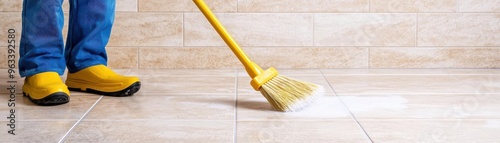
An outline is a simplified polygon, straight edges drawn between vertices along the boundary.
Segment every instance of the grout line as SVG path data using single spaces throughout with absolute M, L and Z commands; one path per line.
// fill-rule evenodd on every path
M 369 0 L 368 5 L 368 12 L 366 13 L 372 13 L 371 10 L 371 0 Z
M 136 12 L 139 13 L 140 11 L 139 0 L 136 0 Z
M 234 102 L 235 100 L 234 107 L 235 107 L 234 110 L 234 126 L 233 139 L 234 143 L 237 143 L 237 111 L 238 103 L 237 105 L 238 101 L 237 102 L 238 98 L 238 71 L 239 73 L 238 69 L 236 69 L 235 78 L 235 97 L 233 98 L 235 98 Z
M 186 25 L 185 27 L 186 23 L 185 21 L 186 17 L 186 13 L 182 13 L 182 47 L 186 47 L 185 45 L 186 41 L 185 43 L 186 40 L 185 35 L 185 31 L 186 31 L 185 29 Z
M 419 48 L 418 47 L 418 43 L 419 39 L 418 35 L 419 31 L 419 15 L 420 14 L 416 13 L 416 22 L 415 25 L 416 29 L 415 33 L 416 31 L 415 36 L 415 47 Z
M 359 127 L 360 127 L 365 134 L 368 139 L 369 139 L 371 143 L 375 143 L 373 141 L 366 131 L 362 126 L 357 119 L 353 114 L 348 107 L 341 98 L 340 98 L 335 90 L 328 80 L 327 81 L 328 85 L 333 91 L 339 100 L 344 106 L 348 111 L 351 116 L 356 122 L 358 126 Z M 326 80 L 326 78 L 321 70 L 319 70 L 324 79 Z
M 236 0 L 236 13 L 239 13 L 239 0 Z
M 316 35 L 315 37 L 316 31 L 315 32 L 316 28 L 316 22 L 315 24 L 316 20 L 316 14 L 314 13 L 312 13 L 313 18 L 312 19 L 312 41 L 313 39 L 312 43 L 313 47 L 316 47 L 317 43 L 316 45 Z
M 88 114 L 100 101 L 103 97 L 101 94 L 101 97 L 90 107 L 78 121 L 73 125 L 61 139 L 58 143 L 60 143 L 64 142 L 69 135 L 80 123 Z

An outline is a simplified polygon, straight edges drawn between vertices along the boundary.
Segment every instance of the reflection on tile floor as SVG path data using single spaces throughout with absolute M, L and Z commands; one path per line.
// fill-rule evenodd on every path
M 41 107 L 33 104 L 21 94 L 22 79 L 16 79 L 16 108 L 8 108 L 9 95 L 6 70 L 0 70 L 0 142 L 163 142 L 199 142 L 228 143 L 280 142 L 284 143 L 297 142 L 351 142 L 355 143 L 388 142 L 499 142 L 500 124 L 500 70 L 494 69 L 321 69 L 279 70 L 282 75 L 319 84 L 325 87 L 326 93 L 319 100 L 302 111 L 290 113 L 275 112 L 261 94 L 252 90 L 249 84 L 250 79 L 243 70 L 229 69 L 201 69 L 191 70 L 155 69 L 118 69 L 118 73 L 140 76 L 143 87 L 135 96 L 121 98 L 96 95 L 79 92 L 71 92 L 71 102 L 64 105 L 49 107 Z M 9 134 L 9 122 L 14 122 L 16 135 Z M 11 109 L 15 109 L 15 120 L 9 119 Z

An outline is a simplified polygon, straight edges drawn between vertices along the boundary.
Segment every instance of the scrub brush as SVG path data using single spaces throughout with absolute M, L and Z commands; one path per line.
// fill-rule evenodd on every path
M 247 72 L 252 79 L 250 83 L 256 91 L 260 91 L 272 106 L 278 111 L 289 112 L 297 111 L 302 109 L 313 102 L 319 96 L 324 95 L 324 90 L 322 86 L 286 77 L 278 74 L 277 70 L 272 67 L 264 71 L 262 68 L 249 59 L 236 42 L 230 35 L 218 20 L 203 0 L 193 0 L 200 10 L 225 42 L 230 48 L 244 66 Z

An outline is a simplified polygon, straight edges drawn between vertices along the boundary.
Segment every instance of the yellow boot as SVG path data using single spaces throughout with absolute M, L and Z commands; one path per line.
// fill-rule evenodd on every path
M 84 69 L 74 73 L 69 73 L 67 78 L 66 83 L 70 90 L 81 91 L 103 95 L 112 96 L 130 96 L 139 91 L 141 83 L 137 77 L 129 76 L 123 76 L 116 73 L 107 67 L 103 65 L 96 65 Z
M 57 72 L 45 72 L 37 74 L 25 78 L 25 82 L 22 89 L 23 95 L 28 97 L 35 104 L 44 106 L 51 105 L 57 105 L 66 103 L 70 100 L 68 87 L 64 84 L 59 76 Z

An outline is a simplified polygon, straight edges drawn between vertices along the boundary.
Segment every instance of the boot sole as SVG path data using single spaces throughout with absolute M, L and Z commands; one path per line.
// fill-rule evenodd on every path
M 51 106 L 64 104 L 69 102 L 70 98 L 67 94 L 63 92 L 59 92 L 51 94 L 48 96 L 41 99 L 34 99 L 29 96 L 29 94 L 27 94 L 24 92 L 23 91 L 23 95 L 27 97 L 35 104 L 43 106 Z
M 130 96 L 139 91 L 141 86 L 141 84 L 140 82 L 136 82 L 134 83 L 125 89 L 120 91 L 114 92 L 107 92 L 99 91 L 94 89 L 88 88 L 86 90 L 82 90 L 79 88 L 73 88 L 69 87 L 68 89 L 72 91 L 77 91 L 91 93 L 101 95 L 110 96 L 121 97 Z

